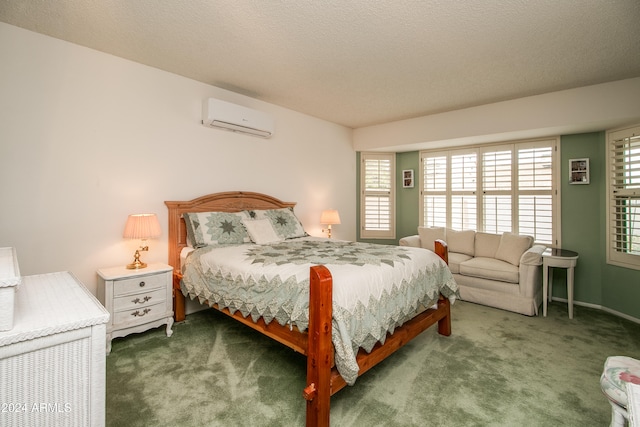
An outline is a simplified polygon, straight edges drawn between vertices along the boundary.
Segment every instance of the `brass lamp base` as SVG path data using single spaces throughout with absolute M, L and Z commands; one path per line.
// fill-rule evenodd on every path
M 148 246 L 144 246 L 137 250 L 136 251 L 134 255 L 134 262 L 126 266 L 127 269 L 139 269 L 146 268 L 147 264 L 141 261 L 140 258 L 140 251 L 148 251 Z
M 146 268 L 147 266 L 147 264 L 143 262 L 139 261 L 138 261 L 127 265 L 126 268 L 129 269 L 139 269 Z

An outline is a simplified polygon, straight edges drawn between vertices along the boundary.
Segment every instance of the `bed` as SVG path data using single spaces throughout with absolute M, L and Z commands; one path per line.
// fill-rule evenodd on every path
M 294 203 L 283 202 L 271 196 L 250 192 L 225 192 L 207 195 L 188 201 L 167 201 L 169 225 L 169 262 L 174 269 L 174 312 L 176 321 L 184 320 L 186 295 L 215 308 L 307 357 L 307 385 L 302 393 L 307 403 L 307 426 L 329 426 L 330 397 L 432 325 L 437 325 L 440 335 L 451 335 L 450 304 L 458 297 L 457 286 L 446 264 L 447 255 L 445 242 L 436 243 L 435 253 L 421 249 L 338 241 L 300 234 L 301 223 L 289 235 L 255 232 L 271 220 L 275 229 L 282 218 L 267 217 L 275 212 L 281 215 L 293 214 Z M 210 218 L 213 211 L 223 219 L 214 244 L 208 244 L 203 218 Z M 264 297 L 265 290 L 279 289 L 276 293 L 292 299 L 275 303 L 276 297 Z M 250 232 L 230 242 L 224 239 L 240 228 Z M 363 296 L 355 291 L 361 281 L 370 294 Z M 402 307 L 398 300 L 411 300 L 409 307 Z M 412 289 L 407 296 L 396 291 L 400 289 Z M 382 302 L 392 301 L 388 313 Z M 238 227 L 238 214 L 246 227 Z M 235 268 L 247 269 L 238 273 Z M 226 265 L 218 265 L 224 258 Z

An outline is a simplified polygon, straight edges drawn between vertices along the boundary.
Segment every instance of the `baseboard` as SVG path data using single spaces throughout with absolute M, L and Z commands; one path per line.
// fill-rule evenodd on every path
M 640 319 L 636 318 L 601 305 L 583 302 L 574 300 L 574 305 L 576 305 L 596 309 L 598 309 L 638 324 L 640 324 Z M 552 297 L 552 301 L 558 301 L 568 303 L 568 300 L 564 298 Z

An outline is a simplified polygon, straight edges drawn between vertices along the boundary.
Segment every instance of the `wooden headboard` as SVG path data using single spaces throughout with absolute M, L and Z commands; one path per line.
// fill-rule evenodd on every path
M 294 207 L 296 203 L 283 202 L 273 197 L 259 193 L 235 191 L 210 194 L 188 201 L 164 201 L 168 209 L 168 229 L 169 263 L 174 269 L 174 273 L 180 273 L 180 254 L 182 249 L 187 246 L 186 229 L 185 222 L 181 215 L 191 212 L 237 212 L 254 209 L 274 209 L 290 207 Z

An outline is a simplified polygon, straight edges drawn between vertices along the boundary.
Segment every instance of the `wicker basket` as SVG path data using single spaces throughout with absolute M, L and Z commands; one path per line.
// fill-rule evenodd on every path
M 5 331 L 13 328 L 13 323 L 15 300 L 15 293 L 21 280 L 15 248 L 7 247 L 5 248 L 0 248 L 0 331 Z

